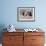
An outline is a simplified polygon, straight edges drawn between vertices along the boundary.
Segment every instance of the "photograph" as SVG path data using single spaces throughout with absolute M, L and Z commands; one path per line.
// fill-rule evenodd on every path
M 35 20 L 35 7 L 18 7 L 17 10 L 17 20 L 20 21 L 26 21 L 24 22 L 28 21 L 27 22 L 29 21 L 30 22 Z

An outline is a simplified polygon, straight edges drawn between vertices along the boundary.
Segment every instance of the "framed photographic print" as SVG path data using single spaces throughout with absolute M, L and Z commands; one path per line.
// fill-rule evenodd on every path
M 35 7 L 18 7 L 17 10 L 17 19 L 18 21 L 27 22 L 35 21 Z

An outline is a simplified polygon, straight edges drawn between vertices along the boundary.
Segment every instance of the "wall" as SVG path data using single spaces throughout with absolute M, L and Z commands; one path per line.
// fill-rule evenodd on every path
M 45 28 L 46 28 L 46 4 L 45 6 L 46 2 L 45 0 L 1 0 L 1 9 L 0 22 L 0 26 L 2 24 L 6 26 L 10 24 L 12 24 L 17 28 L 28 28 L 31 27 L 29 28 L 34 27 L 40 27 L 38 26 Z M 35 22 L 17 22 L 17 7 L 35 7 Z

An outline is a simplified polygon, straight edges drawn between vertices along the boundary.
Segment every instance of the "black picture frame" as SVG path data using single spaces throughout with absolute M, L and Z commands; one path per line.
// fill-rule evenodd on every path
M 17 10 L 17 21 L 20 22 L 34 22 L 35 20 L 35 7 L 18 7 Z

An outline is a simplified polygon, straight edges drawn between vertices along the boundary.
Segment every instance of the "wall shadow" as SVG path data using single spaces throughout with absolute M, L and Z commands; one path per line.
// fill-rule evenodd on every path
M 4 32 L 6 32 L 6 26 L 4 24 L 0 24 L 0 43 L 2 43 L 3 33 Z

